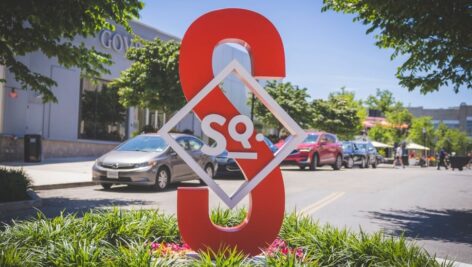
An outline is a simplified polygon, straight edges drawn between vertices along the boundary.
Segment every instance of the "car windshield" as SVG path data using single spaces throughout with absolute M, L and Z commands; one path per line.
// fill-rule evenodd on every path
M 350 144 L 348 143 L 343 143 L 342 145 L 342 149 L 345 150 L 350 149 Z
M 359 143 L 357 144 L 356 144 L 358 148 L 363 149 L 367 149 L 367 148 L 366 144 Z
M 318 139 L 318 135 L 314 134 L 309 134 L 306 139 L 305 139 L 303 143 L 316 143 Z
M 133 151 L 154 152 L 160 152 L 164 151 L 167 147 L 167 143 L 161 137 L 155 136 L 147 136 L 143 135 L 145 136 L 138 136 L 132 139 L 131 139 L 120 146 L 115 150 L 120 151 Z

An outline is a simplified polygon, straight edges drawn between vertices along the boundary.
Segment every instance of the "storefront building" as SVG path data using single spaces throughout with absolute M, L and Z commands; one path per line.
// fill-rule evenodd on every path
M 6 84 L 0 84 L 0 161 L 22 160 L 23 156 L 23 136 L 27 134 L 38 134 L 42 135 L 43 158 L 76 157 L 86 157 L 99 156 L 140 131 L 146 124 L 158 129 L 172 114 L 164 114 L 156 110 L 133 108 L 125 108 L 119 105 L 116 89 L 109 87 L 108 83 L 119 76 L 120 72 L 128 68 L 132 64 L 124 56 L 129 47 L 142 45 L 134 42 L 132 36 L 119 25 L 114 32 L 102 30 L 95 37 L 86 39 L 77 38 L 75 42 L 84 44 L 111 55 L 114 63 L 109 67 L 110 73 L 97 78 L 92 81 L 82 77 L 79 69 L 68 69 L 60 66 L 55 58 L 48 58 L 39 51 L 17 58 L 33 71 L 54 79 L 58 85 L 52 89 L 59 102 L 42 104 L 41 96 L 31 90 L 23 90 L 12 74 L 0 65 L 0 78 L 5 77 Z M 247 52 L 235 46 L 221 45 L 214 50 L 213 65 L 215 74 L 233 59 L 240 61 L 247 69 L 251 68 Z M 247 92 L 243 85 L 233 76 L 224 81 L 224 91 L 241 113 L 248 115 Z M 176 37 L 165 33 L 136 21 L 129 22 L 135 34 L 146 40 L 156 39 L 181 41 Z M 189 115 L 178 125 L 178 130 L 191 130 L 196 136 L 201 136 L 200 122 L 193 115 Z

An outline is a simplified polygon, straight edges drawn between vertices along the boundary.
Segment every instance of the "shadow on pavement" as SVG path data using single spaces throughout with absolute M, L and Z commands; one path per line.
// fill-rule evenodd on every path
M 439 210 L 419 208 L 414 210 L 393 210 L 382 212 L 369 212 L 371 218 L 378 220 L 385 221 L 385 223 L 380 223 L 387 233 L 395 235 L 404 235 L 411 238 L 433 240 L 452 242 L 459 243 L 472 244 L 472 210 L 447 209 Z
M 60 215 L 61 213 L 68 214 L 76 213 L 79 218 L 86 212 L 96 209 L 103 208 L 107 208 L 123 206 L 140 205 L 149 205 L 155 202 L 136 200 L 122 200 L 110 198 L 111 199 L 74 199 L 59 197 L 52 197 L 50 198 L 44 198 L 42 207 L 36 209 L 32 208 L 14 212 L 10 212 L 7 214 L 0 214 L 0 222 L 9 223 L 13 220 L 22 220 L 29 219 L 36 216 L 39 211 L 49 218 Z
M 69 163 L 88 162 L 93 161 L 98 157 L 76 157 L 74 158 L 55 158 L 43 160 L 40 162 L 26 162 L 22 161 L 2 162 L 1 165 L 4 166 L 10 167 L 37 166 L 46 165 L 50 164 Z
M 161 190 L 157 190 L 150 186 L 123 185 L 115 186 L 114 186 L 110 189 L 104 190 L 106 189 L 100 188 L 94 189 L 94 191 L 101 192 L 106 192 L 129 193 L 162 193 L 171 191 L 175 191 L 180 187 L 201 187 L 206 186 L 197 182 L 182 182 L 180 183 L 175 183 L 168 185 L 167 189 Z

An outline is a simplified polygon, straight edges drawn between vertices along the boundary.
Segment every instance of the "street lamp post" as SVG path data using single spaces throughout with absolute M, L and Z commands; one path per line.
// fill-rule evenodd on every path
M 426 128 L 424 127 L 422 128 L 423 140 L 423 146 L 426 147 Z M 425 162 L 427 157 L 426 155 L 427 151 L 425 149 L 424 154 Z

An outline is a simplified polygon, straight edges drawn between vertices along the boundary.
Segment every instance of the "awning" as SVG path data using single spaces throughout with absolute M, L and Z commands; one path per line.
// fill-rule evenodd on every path
M 383 143 L 382 143 L 374 141 L 371 141 L 372 145 L 376 148 L 392 148 L 394 147 Z
M 406 149 L 417 150 L 425 150 L 429 151 L 430 149 L 421 145 L 414 143 L 408 143 L 406 147 Z

